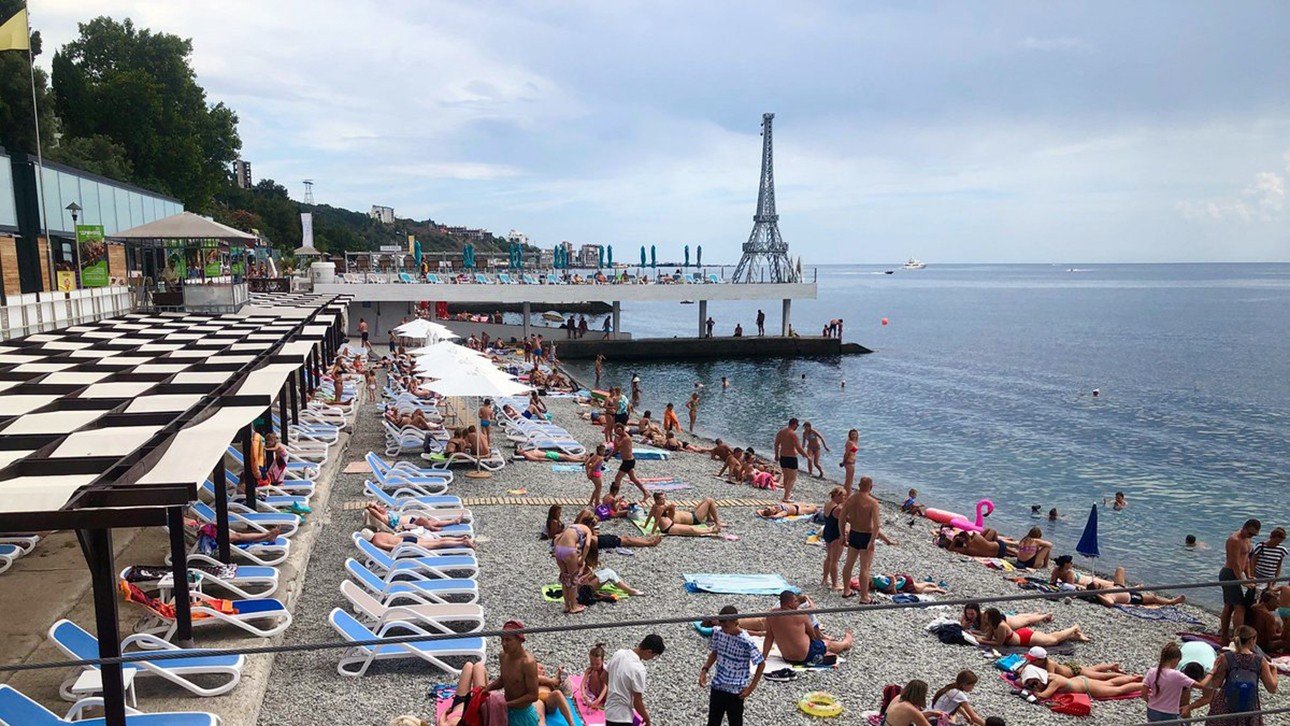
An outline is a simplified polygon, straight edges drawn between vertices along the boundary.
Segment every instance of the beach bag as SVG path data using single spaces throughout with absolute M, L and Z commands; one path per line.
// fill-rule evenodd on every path
M 1237 713 L 1256 709 L 1257 693 L 1259 682 L 1259 671 L 1238 665 L 1234 653 L 1226 654 L 1227 672 L 1223 689 L 1225 701 L 1230 712 Z
M 1069 715 L 1084 717 L 1091 715 L 1092 705 L 1090 695 L 1083 693 L 1058 693 L 1051 697 L 1049 707 L 1054 712 Z
M 944 644 L 959 645 L 966 645 L 970 644 L 966 637 L 960 624 L 956 623 L 949 623 L 937 627 L 934 632 L 939 640 Z
M 1006 672 L 1015 673 L 1025 666 L 1028 661 L 1020 654 L 1014 653 L 1002 657 L 995 661 L 994 665 L 1001 670 Z

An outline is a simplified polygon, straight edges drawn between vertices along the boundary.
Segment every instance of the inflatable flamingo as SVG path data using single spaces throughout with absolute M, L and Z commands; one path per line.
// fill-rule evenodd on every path
M 971 522 L 963 515 L 943 510 L 927 508 L 925 516 L 930 519 L 961 530 L 981 532 L 984 528 L 984 518 L 993 512 L 994 506 L 990 499 L 982 499 L 976 503 L 976 517 L 975 522 Z

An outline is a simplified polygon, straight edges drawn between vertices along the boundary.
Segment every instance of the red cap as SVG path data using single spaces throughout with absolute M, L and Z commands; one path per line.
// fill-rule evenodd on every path
M 525 624 L 519 620 L 510 620 L 505 622 L 502 628 L 503 631 L 518 630 L 522 630 L 526 628 Z M 517 633 L 512 637 L 516 637 L 520 642 L 524 642 L 527 639 L 523 633 Z

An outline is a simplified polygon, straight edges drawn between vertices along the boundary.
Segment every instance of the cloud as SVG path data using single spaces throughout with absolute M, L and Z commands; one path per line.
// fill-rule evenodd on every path
M 1041 38 L 1029 36 L 1019 43 L 1020 47 L 1027 50 L 1044 51 L 1076 51 L 1087 52 L 1092 50 L 1092 46 L 1081 38 L 1075 37 L 1063 37 Z
M 1178 203 L 1177 208 L 1184 218 L 1191 220 L 1204 219 L 1218 221 L 1229 219 L 1244 221 L 1272 221 L 1278 219 L 1285 206 L 1287 191 L 1286 179 L 1274 171 L 1257 172 L 1254 180 L 1243 189 L 1237 197 L 1220 198 L 1203 201 L 1186 201 Z

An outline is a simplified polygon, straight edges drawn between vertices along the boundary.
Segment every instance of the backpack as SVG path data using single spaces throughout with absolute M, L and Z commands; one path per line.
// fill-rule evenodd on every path
M 1256 709 L 1257 695 L 1260 674 L 1258 670 L 1238 665 L 1235 657 L 1237 653 L 1225 653 L 1227 669 L 1223 690 L 1225 700 L 1230 712 L 1237 713 Z
M 1057 693 L 1050 699 L 1049 706 L 1053 712 L 1082 717 L 1091 715 L 1092 705 L 1090 695 L 1083 693 Z

